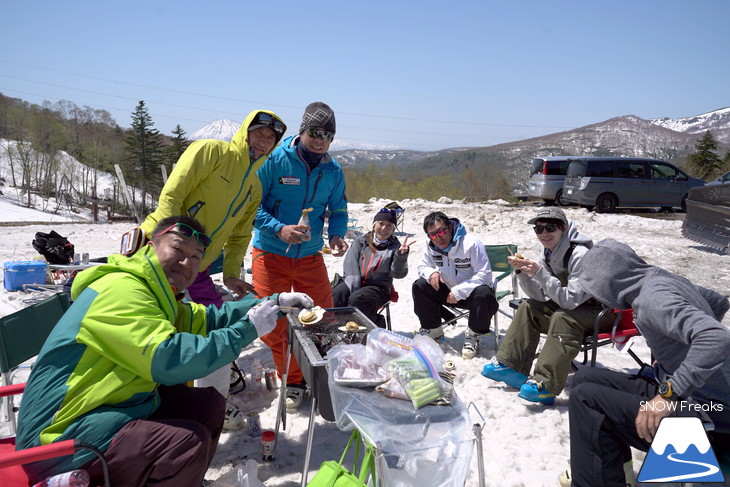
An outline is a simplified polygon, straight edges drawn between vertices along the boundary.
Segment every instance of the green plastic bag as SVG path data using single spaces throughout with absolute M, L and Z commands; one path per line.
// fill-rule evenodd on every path
M 355 428 L 344 450 L 339 462 L 333 461 L 326 461 L 322 463 L 318 472 L 307 485 L 307 487 L 367 487 L 366 482 L 369 474 L 373 477 L 372 485 L 376 484 L 376 478 L 374 452 L 374 448 L 370 445 L 366 445 L 365 451 L 358 476 L 357 467 L 361 441 L 361 436 L 358 430 Z M 355 454 L 353 464 L 354 473 L 345 468 L 342 464 L 353 441 L 356 443 Z

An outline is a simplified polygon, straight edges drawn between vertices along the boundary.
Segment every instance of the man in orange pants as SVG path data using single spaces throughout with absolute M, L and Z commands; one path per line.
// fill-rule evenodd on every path
M 325 308 L 334 306 L 327 270 L 321 252 L 324 244 L 323 233 L 326 212 L 329 212 L 328 223 L 329 245 L 337 256 L 344 255 L 348 247 L 344 239 L 347 227 L 347 200 L 345 194 L 345 180 L 341 167 L 327 152 L 335 134 L 335 114 L 329 106 L 320 101 L 307 105 L 298 135 L 287 138 L 273 152 L 257 173 L 262 186 L 262 199 L 254 224 L 256 231 L 253 243 L 252 271 L 254 288 L 257 295 L 266 296 L 275 290 L 304 292 L 309 295 L 317 306 Z M 261 338 L 271 349 L 279 376 L 284 373 L 288 341 L 287 320 L 282 317 L 273 332 Z M 298 410 L 303 400 L 306 386 L 297 361 L 292 356 L 287 379 L 286 408 L 290 411 Z M 303 211 L 308 209 L 309 225 L 299 223 Z

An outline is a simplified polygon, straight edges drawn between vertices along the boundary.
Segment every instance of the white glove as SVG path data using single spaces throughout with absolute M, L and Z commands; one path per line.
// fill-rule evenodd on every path
M 305 293 L 295 292 L 285 292 L 279 294 L 278 301 L 279 306 L 291 307 L 306 308 L 308 309 L 313 307 L 314 305 L 313 299 Z
M 274 330 L 278 318 L 279 306 L 272 300 L 267 299 L 250 309 L 247 315 L 248 318 L 255 328 L 260 338 Z

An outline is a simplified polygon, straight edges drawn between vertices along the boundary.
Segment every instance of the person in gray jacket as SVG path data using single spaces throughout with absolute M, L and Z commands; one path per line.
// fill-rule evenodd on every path
M 400 279 L 406 277 L 408 272 L 407 261 L 410 247 L 415 241 L 408 243 L 408 236 L 402 244 L 394 234 L 397 222 L 395 209 L 381 208 L 373 219 L 373 230 L 364 235 L 358 236 L 352 243 L 345 256 L 343 266 L 343 279 L 333 287 L 333 299 L 335 307 L 352 306 L 357 307 L 368 318 L 381 328 L 385 328 L 385 319 L 376 313 L 380 307 L 391 299 L 391 289 L 394 278 Z
M 584 291 L 577 278 L 583 256 L 593 244 L 592 240 L 578 231 L 562 210 L 556 207 L 544 207 L 527 223 L 533 226 L 538 239 L 544 248 L 542 258 L 536 261 L 518 256 L 508 258 L 517 273 L 520 286 L 528 298 L 520 304 L 495 357 L 483 368 L 482 375 L 493 380 L 504 382 L 513 387 L 520 389 L 519 397 L 532 402 L 553 404 L 555 398 L 564 388 L 572 361 L 579 352 L 584 337 L 593 331 L 596 319 L 602 307 Z M 533 376 L 528 378 L 541 334 L 547 334 L 545 343 L 538 357 Z M 602 329 L 611 329 L 612 318 L 607 316 Z
M 629 246 L 612 239 L 606 239 L 596 244 L 583 258 L 585 272 L 580 278 L 585 291 L 606 305 L 621 309 L 633 308 L 635 324 L 645 339 L 655 360 L 652 374 L 630 375 L 614 371 L 589 367 L 582 368 L 574 375 L 569 404 L 571 470 L 561 477 L 562 485 L 570 485 L 565 479 L 566 474 L 572 476 L 572 485 L 593 487 L 625 485 L 623 464 L 631 459 L 630 446 L 647 452 L 661 419 L 669 415 L 700 416 L 698 409 L 703 409 L 716 425 L 730 426 L 730 330 L 720 322 L 730 307 L 727 297 L 692 283 L 685 278 L 648 264 Z M 713 438 L 710 432 L 711 440 L 716 445 L 727 445 L 730 439 L 727 435 Z

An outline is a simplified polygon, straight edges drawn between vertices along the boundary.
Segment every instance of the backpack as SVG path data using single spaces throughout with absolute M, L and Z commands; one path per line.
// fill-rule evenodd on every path
M 67 265 L 73 262 L 75 247 L 66 238 L 52 230 L 50 233 L 37 232 L 32 243 L 33 247 L 46 259 L 49 264 L 62 265 Z

